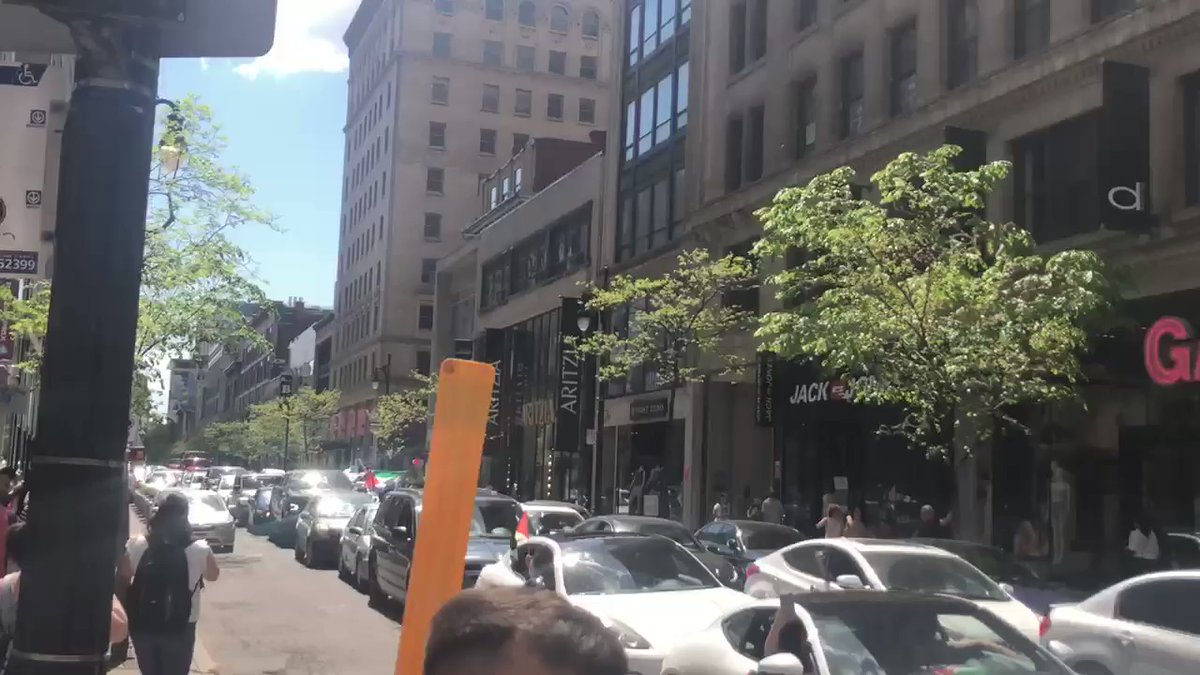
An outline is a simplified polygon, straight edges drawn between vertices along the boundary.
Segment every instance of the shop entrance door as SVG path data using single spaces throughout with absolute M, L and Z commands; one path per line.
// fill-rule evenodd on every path
M 1164 529 L 1184 528 L 1193 531 L 1197 526 L 1197 485 L 1200 480 L 1200 428 L 1168 426 L 1142 426 L 1121 429 L 1119 450 L 1121 510 L 1126 529 L 1138 514 L 1146 509 Z

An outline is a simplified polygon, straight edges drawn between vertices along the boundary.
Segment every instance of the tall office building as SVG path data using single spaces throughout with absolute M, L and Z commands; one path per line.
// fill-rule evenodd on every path
M 411 371 L 430 371 L 434 281 L 437 261 L 455 249 L 462 239 L 461 230 L 481 213 L 480 185 L 533 136 L 585 141 L 605 124 L 612 57 L 612 0 L 475 0 L 363 0 L 344 37 L 350 57 L 344 176 L 335 307 L 331 385 L 342 391 L 342 409 L 331 428 L 334 441 L 372 463 L 376 460 L 368 423 L 375 397 L 407 385 Z

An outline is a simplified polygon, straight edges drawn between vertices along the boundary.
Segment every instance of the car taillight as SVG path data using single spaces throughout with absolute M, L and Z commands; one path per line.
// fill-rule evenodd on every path
M 747 566 L 746 571 L 746 575 L 747 577 L 758 574 L 762 571 L 756 564 L 752 563 Z
M 1039 623 L 1039 637 L 1043 637 L 1047 634 L 1051 627 L 1051 620 L 1049 614 L 1041 617 Z

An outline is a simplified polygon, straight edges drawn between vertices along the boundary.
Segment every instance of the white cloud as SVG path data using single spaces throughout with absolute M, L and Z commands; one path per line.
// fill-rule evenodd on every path
M 235 72 L 249 79 L 255 79 L 261 75 L 280 77 L 306 72 L 338 73 L 348 69 L 348 57 L 341 36 L 351 19 L 360 0 L 279 0 L 275 42 L 272 50 L 266 55 L 235 67 Z

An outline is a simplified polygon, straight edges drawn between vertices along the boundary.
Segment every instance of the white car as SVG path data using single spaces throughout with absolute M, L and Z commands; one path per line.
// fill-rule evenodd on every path
M 765 657 L 766 638 L 774 623 L 780 600 L 761 599 L 725 614 L 706 629 L 679 641 L 663 660 L 662 675 L 858 675 L 953 673 L 1020 675 L 1070 675 L 1064 663 L 993 614 L 968 601 L 945 596 L 891 592 L 851 591 L 807 593 L 796 596 L 795 615 L 804 626 L 801 645 L 789 644 L 781 638 L 781 648 L 794 650 Z M 800 654 L 809 662 L 805 670 Z
M 759 559 L 747 569 L 746 593 L 758 598 L 776 597 L 782 594 L 855 589 L 896 590 L 949 595 L 966 599 L 993 612 L 1033 640 L 1038 640 L 1040 617 L 977 569 L 959 557 L 935 547 L 898 540 L 837 538 L 824 538 L 801 542 Z
M 664 654 L 680 640 L 707 627 L 726 612 L 752 602 L 748 596 L 722 586 L 712 573 L 684 548 L 667 538 L 628 534 L 568 537 L 559 541 L 534 536 L 499 561 L 482 569 L 476 587 L 536 585 L 555 591 L 575 605 L 596 615 L 616 634 L 627 652 L 629 675 L 659 675 Z
M 1200 571 L 1175 571 L 1147 574 L 1122 581 L 1099 592 L 1078 604 L 1054 606 L 1042 623 L 1042 643 L 1066 662 L 1080 675 L 1194 675 L 1200 668 Z
M 568 531 L 583 522 L 587 518 L 578 506 L 564 502 L 550 501 L 530 501 L 521 504 L 523 510 L 528 516 L 530 534 L 538 536 Z

